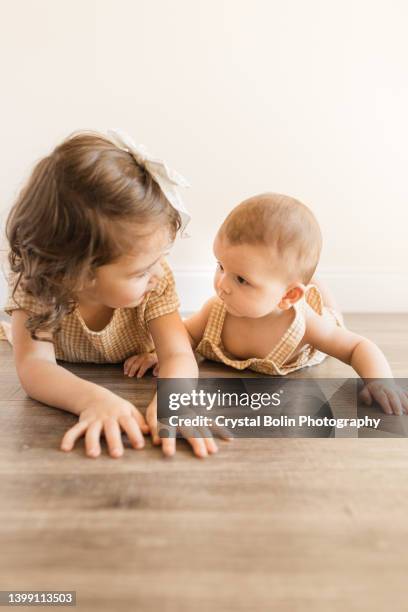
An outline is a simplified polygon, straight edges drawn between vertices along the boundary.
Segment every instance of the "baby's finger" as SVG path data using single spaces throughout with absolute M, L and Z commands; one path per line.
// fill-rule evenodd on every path
M 401 390 L 400 393 L 400 398 L 404 411 L 404 412 L 408 414 L 408 397 L 405 393 L 405 392 Z
M 89 425 L 88 421 L 84 420 L 85 421 L 80 421 L 66 432 L 63 437 L 61 443 L 61 450 L 66 451 L 71 451 L 77 439 L 81 437 L 88 427 Z
M 367 405 L 371 405 L 372 403 L 372 399 L 371 394 L 368 388 L 366 387 L 364 387 L 360 393 L 359 396 L 362 402 L 363 402 Z
M 123 453 L 123 444 L 121 438 L 121 434 L 119 426 L 117 421 L 113 418 L 107 418 L 104 424 L 104 432 L 110 455 L 115 458 L 120 457 Z
M 140 449 L 144 447 L 145 443 L 143 435 L 140 430 L 134 418 L 128 416 L 124 416 L 119 418 L 119 423 L 128 436 L 129 440 L 134 448 Z
M 383 390 L 377 391 L 379 390 L 374 390 L 373 393 L 374 398 L 380 405 L 386 413 L 390 415 L 393 414 L 393 411 L 390 404 L 386 394 Z
M 154 368 L 152 374 L 153 372 L 153 376 L 157 376 L 159 372 L 159 364 L 157 364 Z
M 391 390 L 390 389 L 387 393 L 388 398 L 392 409 L 395 415 L 402 415 L 403 411 L 399 396 L 395 391 Z
M 97 420 L 91 423 L 86 432 L 85 437 L 85 444 L 86 454 L 90 457 L 96 457 L 100 455 L 101 451 L 100 441 L 100 437 L 102 429 L 102 422 L 99 420 Z

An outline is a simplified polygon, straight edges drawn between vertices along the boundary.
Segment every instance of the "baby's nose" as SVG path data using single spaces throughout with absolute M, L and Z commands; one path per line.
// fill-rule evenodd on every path
M 222 292 L 226 294 L 230 294 L 230 290 L 227 279 L 226 280 L 225 274 L 221 274 L 218 280 L 218 289 Z

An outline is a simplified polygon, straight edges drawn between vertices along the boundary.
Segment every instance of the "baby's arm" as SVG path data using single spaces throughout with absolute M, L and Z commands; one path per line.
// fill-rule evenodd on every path
M 195 349 L 198 345 L 202 338 L 206 327 L 211 309 L 218 297 L 214 296 L 205 302 L 201 309 L 183 321 L 184 325 L 187 330 L 192 348 Z
M 404 410 L 408 413 L 408 398 L 403 390 L 391 381 L 387 382 L 383 379 L 392 379 L 393 375 L 388 361 L 380 349 L 371 341 L 344 328 L 338 327 L 332 322 L 321 317 L 308 306 L 306 321 L 306 331 L 302 343 L 310 344 L 317 349 L 342 361 L 352 366 L 353 368 L 366 383 L 361 396 L 364 401 L 370 405 L 374 398 L 388 414 L 402 414 Z
M 61 445 L 62 450 L 72 450 L 76 440 L 85 434 L 85 445 L 88 456 L 95 457 L 100 454 L 100 434 L 104 432 L 111 457 L 117 457 L 123 454 L 123 446 L 121 438 L 121 427 L 127 434 L 134 448 L 141 448 L 145 445 L 142 432 L 148 433 L 148 427 L 143 417 L 132 404 L 100 386 L 80 378 L 57 364 L 53 343 L 49 342 L 33 340 L 25 326 L 28 315 L 24 310 L 15 310 L 12 314 L 12 332 L 14 357 L 18 376 L 25 391 L 29 396 L 44 403 L 67 411 L 79 416 L 79 422 L 64 435 Z

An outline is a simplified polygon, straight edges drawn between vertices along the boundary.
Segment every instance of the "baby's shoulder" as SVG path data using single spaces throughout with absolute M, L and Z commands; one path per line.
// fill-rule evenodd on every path
M 218 296 L 213 296 L 204 302 L 204 303 L 196 314 L 197 318 L 205 325 L 208 321 L 214 308 L 222 306 L 222 303 Z

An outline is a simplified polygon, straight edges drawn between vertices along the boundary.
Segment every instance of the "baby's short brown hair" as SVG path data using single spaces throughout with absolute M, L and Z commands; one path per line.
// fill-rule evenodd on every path
M 232 210 L 224 221 L 219 231 L 219 235 L 225 237 L 232 244 L 261 244 L 272 248 L 285 260 L 291 277 L 305 284 L 309 283 L 315 271 L 319 260 L 322 244 L 322 238 L 320 229 L 316 219 L 310 209 L 299 201 L 289 196 L 273 193 L 265 193 L 248 198 Z

